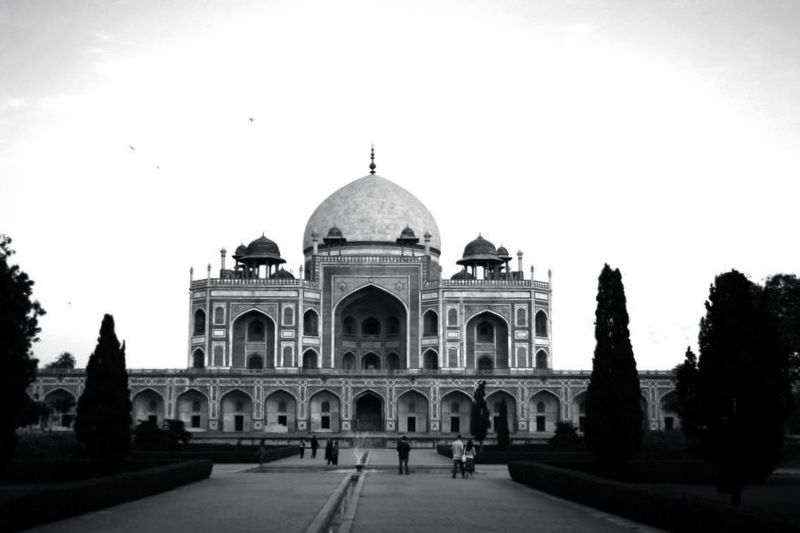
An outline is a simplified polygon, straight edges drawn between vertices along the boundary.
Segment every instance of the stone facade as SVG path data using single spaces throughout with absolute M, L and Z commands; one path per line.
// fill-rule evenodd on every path
M 552 284 L 524 276 L 521 251 L 516 271 L 511 269 L 509 252 L 480 237 L 466 246 L 461 271 L 448 280 L 441 277 L 439 231 L 431 214 L 414 196 L 382 177 L 371 175 L 343 187 L 320 204 L 309 219 L 303 241 L 305 262 L 298 279 L 278 266 L 283 262 L 277 245 L 264 236 L 236 249 L 233 268 L 228 270 L 223 249 L 218 277 L 189 280 L 187 370 L 128 370 L 135 420 L 181 418 L 190 430 L 203 433 L 272 436 L 305 434 L 402 433 L 433 437 L 468 431 L 471 398 L 478 381 L 487 380 L 487 401 L 493 414 L 506 402 L 510 428 L 516 439 L 551 436 L 558 420 L 571 420 L 579 427 L 589 371 L 553 371 Z M 665 409 L 665 398 L 674 390 L 670 371 L 641 372 L 642 403 L 649 429 L 669 429 L 676 417 Z M 43 370 L 31 388 L 31 394 L 52 403 L 54 398 L 81 395 L 84 372 Z

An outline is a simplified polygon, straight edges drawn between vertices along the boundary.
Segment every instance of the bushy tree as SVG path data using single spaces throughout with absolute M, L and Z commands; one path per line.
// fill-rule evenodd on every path
M 586 427 L 585 436 L 587 444 L 601 463 L 615 464 L 629 460 L 640 449 L 643 433 L 643 415 L 640 404 L 641 398 L 639 379 L 629 334 L 625 294 L 619 269 L 612 270 L 607 263 L 599 276 L 595 328 L 596 346 L 593 361 L 593 367 L 586 398 Z
M 556 423 L 555 434 L 549 439 L 548 444 L 554 449 L 563 451 L 572 449 L 577 447 L 581 444 L 581 439 L 578 434 L 577 429 L 572 421 L 558 421 Z
M 131 401 L 125 359 L 125 345 L 120 345 L 114 330 L 114 321 L 111 315 L 106 314 L 103 319 L 97 345 L 89 360 L 86 370 L 86 385 L 78 403 L 76 420 L 74 425 L 78 441 L 84 446 L 90 457 L 108 462 L 118 462 L 124 460 L 130 450 Z
M 681 420 L 681 429 L 688 439 L 696 439 L 698 435 L 699 413 L 698 392 L 699 372 L 697 364 L 697 359 L 691 348 L 687 347 L 684 362 L 676 368 L 676 391 L 677 401 L 673 408 Z
M 38 317 L 46 313 L 38 302 L 31 299 L 34 282 L 17 265 L 9 266 L 9 258 L 15 252 L 10 249 L 11 239 L 4 235 L 0 235 L 0 470 L 3 470 L 13 455 L 16 447 L 16 428 L 25 423 L 29 417 L 25 414 L 30 411 L 32 401 L 26 392 L 26 388 L 36 377 L 37 360 L 32 357 L 31 348 L 39 332 Z
M 482 381 L 478 383 L 475 391 L 472 405 L 470 423 L 470 432 L 473 437 L 479 444 L 482 449 L 482 441 L 487 437 L 490 421 L 490 414 L 485 399 L 485 391 L 486 381 Z
M 506 401 L 501 401 L 499 408 L 499 412 L 495 429 L 497 436 L 497 443 L 499 448 L 504 449 L 508 447 L 510 443 L 510 433 L 508 421 L 508 411 Z
M 789 365 L 793 380 L 800 380 L 800 280 L 796 275 L 777 274 L 766 280 L 765 291 L 766 310 L 776 325 L 782 348 L 788 353 Z
M 773 470 L 779 459 L 783 443 L 783 423 L 792 406 L 787 352 L 783 348 L 773 320 L 767 310 L 768 295 L 736 270 L 717 276 L 705 304 L 706 314 L 700 322 L 697 394 L 697 432 L 707 457 L 716 464 L 719 473 L 718 489 L 730 493 L 732 502 L 738 505 L 744 484 L 765 479 Z
M 74 356 L 69 352 L 64 352 L 59 355 L 57 359 L 46 365 L 46 368 L 63 369 L 74 369 L 76 365 L 76 360 Z

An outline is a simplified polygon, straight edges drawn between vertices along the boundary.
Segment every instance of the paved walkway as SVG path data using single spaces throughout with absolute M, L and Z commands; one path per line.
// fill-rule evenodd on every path
M 432 450 L 412 449 L 410 463 L 411 475 L 397 475 L 397 454 L 391 449 L 370 450 L 365 468 L 366 476 L 352 525 L 352 533 L 407 531 L 424 532 L 460 531 L 503 532 L 517 530 L 598 532 L 604 533 L 654 530 L 595 510 L 555 498 L 512 481 L 505 466 L 480 466 L 474 479 L 451 479 L 451 461 Z M 164 493 L 40 527 L 30 531 L 61 533 L 172 531 L 190 533 L 223 531 L 230 533 L 258 531 L 303 532 L 311 522 L 346 474 L 354 472 L 352 450 L 342 450 L 339 466 L 326 467 L 321 450 L 316 459 L 293 457 L 266 464 L 261 472 L 248 472 L 255 465 L 216 465 L 211 478 Z

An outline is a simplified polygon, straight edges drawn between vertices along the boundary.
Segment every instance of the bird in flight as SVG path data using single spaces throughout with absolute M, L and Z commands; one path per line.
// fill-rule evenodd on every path
M 249 117 L 249 120 L 251 123 L 255 121 L 254 117 Z
M 134 146 L 130 145 L 129 146 L 130 150 L 134 150 L 134 151 L 136 150 Z

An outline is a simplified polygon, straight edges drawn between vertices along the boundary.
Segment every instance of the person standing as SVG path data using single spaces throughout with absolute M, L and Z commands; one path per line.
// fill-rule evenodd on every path
M 338 441 L 334 441 L 332 448 L 331 456 L 331 460 L 334 465 L 338 465 L 339 448 Z
M 310 441 L 311 453 L 311 457 L 312 459 L 316 458 L 317 450 L 319 446 L 319 443 L 316 437 L 316 435 L 312 435 L 312 437 Z
M 470 438 L 466 444 L 464 451 L 465 465 L 465 469 L 468 477 L 474 477 L 475 465 L 475 448 L 472 440 Z
M 305 442 L 303 438 L 301 438 L 298 445 L 299 449 L 299 455 L 302 460 L 304 458 L 304 454 Z
M 326 465 L 330 465 L 332 461 L 333 449 L 333 444 L 332 439 L 329 438 L 326 445 L 325 449 L 325 453 Z
M 410 450 L 410 445 L 407 440 L 405 435 L 403 435 L 398 443 L 396 447 L 398 453 L 399 461 L 399 474 L 402 475 L 405 466 L 405 474 L 408 475 L 409 473 L 409 466 L 408 466 Z
M 453 464 L 452 478 L 456 478 L 457 470 L 460 470 L 462 478 L 465 478 L 465 469 L 463 460 L 464 448 L 464 444 L 459 433 L 451 445 Z

